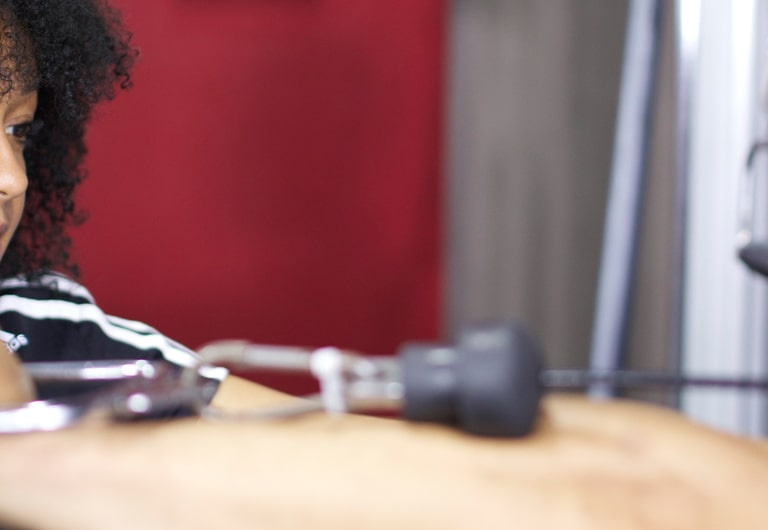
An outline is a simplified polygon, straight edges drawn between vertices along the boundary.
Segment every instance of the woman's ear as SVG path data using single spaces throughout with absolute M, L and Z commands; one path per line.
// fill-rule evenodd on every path
M 23 365 L 17 356 L 2 342 L 0 342 L 0 408 L 7 406 L 15 405 L 30 401 L 35 399 L 35 392 L 34 385 L 31 379 L 24 370 Z

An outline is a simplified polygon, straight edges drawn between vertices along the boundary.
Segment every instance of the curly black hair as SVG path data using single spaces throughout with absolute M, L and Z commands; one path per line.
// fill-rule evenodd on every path
M 103 100 L 112 99 L 118 90 L 130 87 L 130 72 L 138 53 L 131 45 L 131 35 L 125 30 L 118 12 L 101 0 L 0 0 L 0 97 L 17 87 L 24 89 L 38 88 L 38 107 L 24 152 L 29 183 L 24 214 L 16 234 L 0 264 L 0 278 L 19 274 L 32 277 L 48 270 L 59 270 L 77 276 L 77 269 L 70 256 L 71 239 L 66 232 L 66 227 L 81 223 L 84 217 L 75 207 L 73 192 L 86 175 L 82 165 L 86 150 L 84 135 L 94 105 Z

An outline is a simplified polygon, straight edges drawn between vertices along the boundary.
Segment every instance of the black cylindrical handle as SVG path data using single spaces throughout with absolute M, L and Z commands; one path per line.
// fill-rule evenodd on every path
M 461 333 L 455 346 L 446 346 L 414 343 L 404 345 L 399 354 L 404 392 L 403 415 L 407 420 L 433 422 L 459 426 L 462 430 L 477 435 L 501 437 L 517 437 L 529 434 L 533 428 L 538 412 L 542 391 L 540 380 L 541 358 L 538 347 L 522 328 L 513 323 L 474 325 Z
M 456 398 L 457 388 L 456 375 L 457 353 L 455 349 L 447 346 L 417 343 L 404 344 L 399 353 L 402 378 L 405 390 L 402 414 L 409 421 L 434 422 L 452 425 L 457 424 Z
M 464 431 L 479 435 L 501 437 L 518 437 L 527 435 L 533 430 L 543 390 L 540 380 L 542 362 L 538 347 L 522 328 L 514 324 L 492 324 L 470 327 L 461 333 L 457 346 L 459 363 L 457 367 L 459 424 Z

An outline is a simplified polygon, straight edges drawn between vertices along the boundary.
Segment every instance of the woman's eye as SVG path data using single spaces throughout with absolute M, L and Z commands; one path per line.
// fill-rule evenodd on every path
M 19 123 L 21 124 L 10 125 L 5 128 L 5 134 L 12 136 L 16 140 L 22 143 L 26 142 L 29 134 L 32 127 L 32 122 Z

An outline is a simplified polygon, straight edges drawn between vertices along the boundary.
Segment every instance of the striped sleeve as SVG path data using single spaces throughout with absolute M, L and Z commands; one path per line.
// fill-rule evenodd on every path
M 85 287 L 69 278 L 58 274 L 47 274 L 30 282 L 20 277 L 0 280 L 0 326 L 3 332 L 0 338 L 26 362 L 45 361 L 70 361 L 134 359 L 163 360 L 178 367 L 190 366 L 197 362 L 196 353 L 143 323 L 107 315 L 96 305 L 94 299 Z M 225 368 L 207 370 L 205 376 L 217 384 L 227 375 Z

